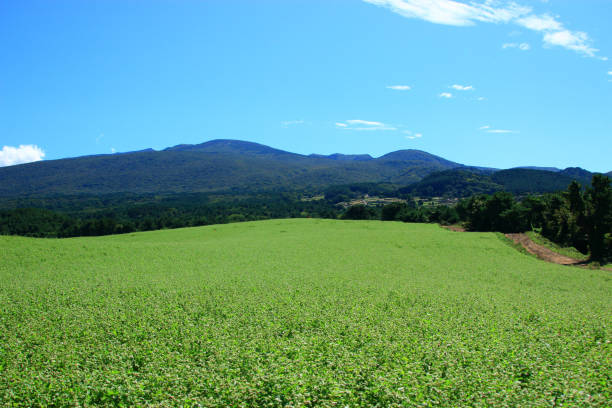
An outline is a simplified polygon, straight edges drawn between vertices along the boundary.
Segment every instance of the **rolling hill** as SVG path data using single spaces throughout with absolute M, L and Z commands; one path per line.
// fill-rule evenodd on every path
M 202 400 L 204 406 L 339 406 L 476 406 L 553 406 L 551 395 L 557 395 L 560 407 L 609 407 L 609 368 L 612 309 L 612 283 L 609 272 L 549 264 L 515 250 L 502 238 L 492 233 L 458 234 L 433 225 L 386 222 L 295 219 L 230 224 L 101 237 L 60 240 L 0 236 L 0 296 L 3 300 L 0 399 L 5 406 L 31 406 L 40 401 L 59 406 L 193 406 Z
M 563 170 L 551 171 L 523 167 L 492 172 L 473 168 L 457 168 L 431 173 L 418 182 L 401 189 L 401 192 L 423 197 L 445 196 L 450 197 L 466 197 L 476 194 L 491 194 L 497 191 L 507 191 L 515 194 L 550 193 L 566 189 L 574 179 L 584 186 L 590 184 L 593 173 L 580 168 L 568 168 Z

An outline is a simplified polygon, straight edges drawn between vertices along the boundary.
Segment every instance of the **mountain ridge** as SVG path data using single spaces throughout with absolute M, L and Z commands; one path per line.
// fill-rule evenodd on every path
M 181 144 L 160 150 L 146 149 L 140 151 L 49 160 L 0 168 L 0 197 L 41 196 L 60 194 L 91 194 L 96 195 L 126 192 L 135 193 L 168 193 L 234 191 L 295 190 L 319 190 L 327 186 L 355 183 L 389 183 L 401 186 L 409 186 L 439 172 L 452 172 L 436 176 L 431 180 L 435 186 L 426 190 L 445 192 L 449 181 L 457 182 L 459 186 L 466 186 L 467 191 L 488 191 L 502 186 L 511 191 L 524 192 L 526 186 L 519 177 L 531 177 L 534 182 L 528 187 L 538 192 L 557 189 L 573 178 L 585 183 L 593 173 L 579 168 L 556 169 L 552 171 L 523 168 L 504 170 L 466 166 L 420 150 L 407 149 L 391 152 L 376 158 L 366 154 L 304 155 L 285 151 L 257 143 L 232 139 L 215 139 L 198 144 Z M 472 177 L 469 172 L 487 175 L 486 177 Z M 457 191 L 458 186 L 453 186 L 450 191 Z M 453 169 L 464 173 L 452 174 Z M 469 187 L 471 180 L 478 185 Z
M 217 139 L 194 145 L 178 145 L 159 151 L 146 150 L 132 153 L 87 156 L 44 161 L 0 168 L 0 197 L 58 194 L 103 194 L 123 192 L 149 193 L 164 192 L 203 192 L 233 189 L 253 191 L 257 190 L 318 188 L 336 184 L 343 184 L 359 182 L 387 182 L 406 184 L 417 181 L 431 172 L 463 166 L 426 152 L 406 150 L 395 152 L 397 157 L 387 155 L 367 160 L 346 160 L 347 156 L 313 157 L 284 151 L 256 143 L 230 139 Z

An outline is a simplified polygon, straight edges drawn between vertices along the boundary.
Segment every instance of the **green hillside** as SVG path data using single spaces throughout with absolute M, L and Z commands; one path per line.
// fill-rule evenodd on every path
M 575 173 L 566 174 L 562 172 L 556 172 L 526 169 L 510 169 L 496 172 L 491 177 L 493 182 L 503 185 L 506 191 L 514 193 L 540 193 L 553 192 L 565 190 L 570 183 L 575 179 L 583 184 L 590 182 L 592 174 L 587 172 L 589 176 L 582 174 L 579 176 Z
M 33 196 L 44 196 L 62 194 L 110 194 L 122 192 L 139 193 L 169 193 L 206 192 L 228 190 L 259 191 L 277 189 L 321 188 L 326 186 L 361 182 L 391 182 L 405 185 L 419 180 L 427 174 L 461 165 L 424 152 L 413 150 L 400 151 L 377 159 L 343 160 L 337 157 L 305 156 L 287 152 L 254 143 L 232 140 L 214 140 L 198 145 L 181 145 L 161 151 L 146 151 L 109 155 L 88 156 L 69 159 L 52 160 L 0 168 L 0 197 Z
M 502 185 L 495 183 L 491 178 L 490 174 L 480 171 L 465 169 L 452 169 L 433 173 L 425 177 L 419 182 L 409 185 L 400 191 L 420 197 L 438 197 L 442 196 L 455 197 L 468 197 L 475 194 L 490 194 L 505 189 Z
M 50 197 L 61 195 L 80 195 L 97 196 L 121 193 L 140 194 L 162 194 L 234 191 L 248 192 L 309 190 L 318 191 L 328 187 L 356 183 L 389 183 L 406 187 L 402 192 L 424 197 L 442 196 L 461 197 L 504 190 L 518 194 L 554 192 L 565 189 L 574 178 L 583 184 L 589 184 L 592 173 L 580 168 L 553 171 L 531 168 L 519 168 L 499 171 L 465 166 L 419 150 L 399 150 L 374 159 L 368 155 L 353 155 L 333 154 L 328 156 L 313 154 L 308 156 L 292 153 L 255 143 L 236 140 L 213 140 L 198 145 L 178 145 L 161 151 L 147 150 L 120 154 L 89 156 L 66 159 L 44 161 L 0 168 L 0 198 Z
M 550 193 L 565 190 L 574 179 L 584 186 L 590 184 L 593 173 L 580 168 L 569 168 L 559 171 L 549 171 L 540 169 L 518 168 L 495 171 L 485 171 L 473 168 L 454 168 L 428 174 L 420 181 L 403 188 L 402 192 L 422 197 L 437 197 L 441 196 L 456 197 L 468 197 L 475 194 L 491 194 L 497 191 L 507 191 L 515 194 Z
M 609 272 L 556 266 L 520 253 L 494 233 L 454 233 L 432 225 L 302 219 L 244 223 L 93 238 L 55 240 L 0 236 L 0 303 L 0 404 L 6 406 L 393 406 L 606 406 L 610 400 L 610 343 L 612 311 L 612 283 Z

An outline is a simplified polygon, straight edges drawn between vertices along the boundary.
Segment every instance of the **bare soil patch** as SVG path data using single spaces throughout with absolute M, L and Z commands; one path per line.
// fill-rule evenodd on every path
M 462 227 L 454 225 L 450 225 L 452 226 L 441 226 L 444 228 L 448 230 L 449 230 L 456 232 L 465 232 L 466 230 Z
M 584 264 L 585 262 L 580 260 L 574 259 L 557 253 L 545 247 L 534 242 L 524 233 L 504 234 L 514 242 L 522 246 L 530 253 L 535 255 L 541 259 L 550 262 L 563 265 L 575 265 Z

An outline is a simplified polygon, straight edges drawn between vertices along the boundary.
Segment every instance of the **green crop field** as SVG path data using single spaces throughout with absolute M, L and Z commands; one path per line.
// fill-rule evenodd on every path
M 521 253 L 494 233 L 454 233 L 432 225 L 369 221 L 343 221 L 299 219 L 244 223 L 103 237 L 56 240 L 0 236 L 0 406 L 444 406 L 549 407 L 610 406 L 612 365 L 610 336 L 612 317 L 612 276 L 611 272 L 551 265 Z

